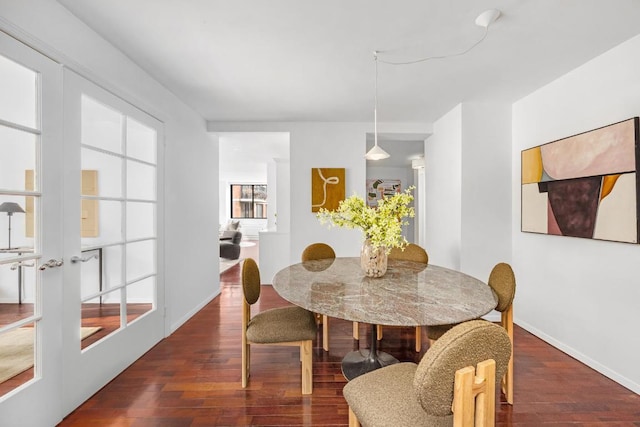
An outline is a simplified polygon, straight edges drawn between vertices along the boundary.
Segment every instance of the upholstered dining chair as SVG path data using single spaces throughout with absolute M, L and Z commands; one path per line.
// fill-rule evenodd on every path
M 403 250 L 399 248 L 392 248 L 392 249 L 388 256 L 389 259 L 396 259 L 407 260 L 421 263 L 428 264 L 428 255 L 425 249 L 418 245 L 410 243 Z M 422 327 L 418 325 L 415 329 L 415 351 L 420 353 L 422 346 Z M 383 337 L 383 331 L 382 326 L 378 325 L 377 336 L 380 341 Z
M 312 340 L 316 337 L 317 327 L 314 316 L 311 312 L 300 307 L 292 306 L 270 309 L 251 316 L 251 306 L 259 300 L 261 283 L 259 269 L 254 259 L 248 258 L 243 261 L 242 270 L 243 306 L 242 311 L 242 388 L 247 386 L 250 370 L 250 350 L 252 344 L 287 346 L 296 346 L 300 348 L 302 394 L 311 394 L 313 389 L 312 368 Z
M 335 252 L 330 245 L 323 243 L 314 243 L 307 246 L 303 251 L 301 255 L 301 261 L 303 262 L 311 260 L 328 259 L 334 259 L 336 256 Z M 316 317 L 322 325 L 323 335 L 323 348 L 325 351 L 329 351 L 329 325 L 328 316 L 316 314 Z
M 343 394 L 349 406 L 349 427 L 357 427 L 363 425 L 368 427 L 405 426 L 473 426 L 474 422 L 467 419 L 475 413 L 475 425 L 493 426 L 495 415 L 495 396 L 496 378 L 501 378 L 506 371 L 511 351 L 511 343 L 505 330 L 499 326 L 482 320 L 472 320 L 455 326 L 444 334 L 433 346 L 428 349 L 419 364 L 409 363 L 398 363 L 378 369 L 357 377 L 348 382 L 343 389 Z M 464 386 L 459 378 L 477 366 L 475 378 L 467 379 Z M 473 400 L 474 393 L 484 386 L 485 390 Z M 495 373 L 490 367 L 495 361 Z M 466 413 L 467 424 L 462 423 Z M 473 411 L 474 402 L 478 409 Z
M 501 326 L 507 331 L 513 347 L 513 301 L 515 296 L 516 284 L 515 275 L 510 265 L 506 263 L 498 263 L 493 268 L 488 279 L 488 283 L 498 297 L 498 304 L 495 309 L 501 313 Z M 502 390 L 508 403 L 513 405 L 513 385 L 514 381 L 513 356 L 512 353 L 509 363 L 508 368 L 502 381 Z M 431 344 L 454 325 L 441 325 L 427 327 L 427 334 Z

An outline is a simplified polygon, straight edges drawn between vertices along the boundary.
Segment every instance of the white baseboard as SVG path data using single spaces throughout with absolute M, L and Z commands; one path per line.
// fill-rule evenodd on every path
M 176 322 L 170 325 L 169 332 L 167 336 L 172 334 L 174 332 L 185 323 L 198 312 L 203 308 L 211 301 L 221 293 L 220 288 L 214 293 L 212 294 L 202 302 L 189 312 L 187 313 L 181 318 Z
M 0 299 L 0 303 L 5 304 L 18 304 L 18 300 L 17 295 L 16 297 L 10 298 L 2 298 Z M 22 303 L 34 304 L 33 303 L 33 298 L 29 297 L 30 298 L 24 298 L 22 299 Z
M 612 370 L 577 350 L 559 341 L 553 337 L 547 334 L 527 323 L 515 318 L 513 322 L 532 334 L 565 353 L 595 370 L 605 376 L 609 378 L 635 393 L 640 395 L 640 384 L 639 384 L 620 374 Z

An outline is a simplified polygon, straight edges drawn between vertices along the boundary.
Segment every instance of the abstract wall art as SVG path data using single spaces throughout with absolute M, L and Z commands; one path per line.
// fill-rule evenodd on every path
M 631 243 L 639 243 L 640 183 L 637 171 L 640 155 L 639 118 L 635 117 L 630 119 L 522 151 L 521 200 L 521 231 Z
M 367 205 L 371 207 L 377 207 L 378 201 L 384 197 L 388 196 L 390 197 L 397 193 L 401 193 L 401 180 L 397 179 L 366 179 L 367 193 Z
M 312 212 L 318 212 L 321 207 L 329 210 L 334 210 L 338 208 L 339 202 L 345 198 L 345 168 L 312 168 L 311 173 L 312 193 Z

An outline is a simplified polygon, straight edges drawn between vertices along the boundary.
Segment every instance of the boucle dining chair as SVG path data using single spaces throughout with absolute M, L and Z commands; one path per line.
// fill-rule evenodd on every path
M 498 304 L 495 309 L 501 313 L 501 326 L 507 331 L 513 347 L 513 301 L 515 296 L 516 286 L 516 282 L 515 275 L 510 265 L 506 263 L 498 263 L 492 270 L 488 280 L 488 284 L 493 290 L 498 298 Z M 505 396 L 507 403 L 513 404 L 513 382 L 514 384 L 513 353 L 509 361 L 508 368 L 502 381 L 502 390 Z M 441 325 L 427 327 L 427 334 L 431 343 L 432 343 L 454 325 Z
M 511 343 L 505 330 L 499 326 L 482 320 L 471 320 L 457 325 L 445 333 L 433 346 L 428 349 L 419 364 L 401 363 L 390 365 L 359 376 L 348 382 L 343 389 L 343 394 L 349 406 L 349 426 L 386 427 L 447 426 L 473 426 L 475 413 L 475 425 L 493 426 L 495 418 L 495 396 L 496 378 L 501 378 L 506 370 L 511 352 Z M 478 366 L 475 376 L 468 378 L 469 372 Z M 495 372 L 491 367 L 495 363 Z
M 250 370 L 250 356 L 252 344 L 287 346 L 298 346 L 300 350 L 301 372 L 302 394 L 311 394 L 313 389 L 312 366 L 312 340 L 316 337 L 317 327 L 314 316 L 311 312 L 297 306 L 292 306 L 270 309 L 251 316 L 251 306 L 257 302 L 260 296 L 260 289 L 261 283 L 259 269 L 254 259 L 248 258 L 243 261 L 242 270 L 243 306 L 242 311 L 242 388 L 247 386 Z
M 421 263 L 428 264 L 428 255 L 425 249 L 418 245 L 410 243 L 403 250 L 399 248 L 392 248 L 392 249 L 388 256 L 389 259 L 396 259 L 407 260 Z M 418 325 L 415 329 L 415 351 L 420 353 L 422 346 L 422 327 Z M 378 326 L 377 335 L 380 341 L 383 337 L 383 331 L 382 326 Z
M 307 246 L 303 251 L 301 255 L 301 261 L 303 262 L 312 260 L 329 259 L 334 259 L 336 256 L 335 252 L 332 247 L 324 243 L 314 243 Z M 323 335 L 323 348 L 325 351 L 329 351 L 329 325 L 328 316 L 316 314 L 316 317 L 322 325 Z

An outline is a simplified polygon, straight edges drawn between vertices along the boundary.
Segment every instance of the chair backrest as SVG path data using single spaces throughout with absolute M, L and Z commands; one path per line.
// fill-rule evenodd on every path
M 244 298 L 247 304 L 252 305 L 259 299 L 260 293 L 260 286 L 261 282 L 259 269 L 255 260 L 251 258 L 247 258 L 243 261 L 242 270 L 242 285 Z
M 514 272 L 509 264 L 505 263 L 498 263 L 492 270 L 489 277 L 488 283 L 498 297 L 498 304 L 496 308 L 497 311 L 503 312 L 511 306 L 515 295 L 516 284 Z
M 232 240 L 231 238 L 233 244 L 240 244 L 242 239 L 242 232 L 236 230 L 232 236 Z
M 231 240 L 235 237 L 238 232 L 237 230 L 224 230 L 220 235 L 220 239 L 223 240 Z
M 508 335 L 503 328 L 485 320 L 474 320 L 456 325 L 448 331 L 429 348 L 418 366 L 414 379 L 414 388 L 419 402 L 427 414 L 438 417 L 444 417 L 452 415 L 452 406 L 455 374 L 457 370 L 469 366 L 475 367 L 478 363 L 488 359 L 493 359 L 496 363 L 496 381 L 502 379 L 507 368 L 511 353 L 511 343 Z
M 428 255 L 425 249 L 424 249 L 418 245 L 411 243 L 409 243 L 403 250 L 399 248 L 392 248 L 392 249 L 388 256 L 389 259 L 399 259 L 413 261 L 428 264 Z
M 332 247 L 324 243 L 314 243 L 307 246 L 303 251 L 301 255 L 301 261 L 306 261 L 322 259 L 327 259 L 336 258 L 336 254 Z

